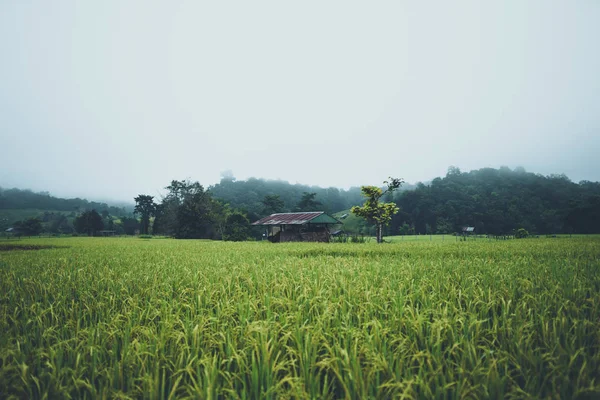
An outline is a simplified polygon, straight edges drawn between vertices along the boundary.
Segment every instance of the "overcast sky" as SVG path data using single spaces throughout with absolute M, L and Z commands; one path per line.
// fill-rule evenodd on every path
M 207 186 L 219 181 L 221 171 L 232 170 L 236 178 L 261 177 L 322 186 L 346 187 L 380 183 L 391 174 L 413 183 L 444 175 L 451 164 L 466 171 L 483 167 L 522 166 L 533 173 L 565 173 L 573 180 L 600 180 L 600 0 L 538 1 L 296 1 L 59 1 L 1 0 L 0 13 L 0 186 L 46 190 L 55 195 L 127 200 L 140 193 L 156 194 L 173 179 L 191 178 Z

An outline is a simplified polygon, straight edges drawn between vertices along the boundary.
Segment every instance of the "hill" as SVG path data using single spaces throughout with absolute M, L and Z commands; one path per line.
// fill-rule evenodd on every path
M 585 181 L 574 183 L 566 175 L 555 175 L 545 176 L 528 172 L 521 168 L 511 170 L 505 167 L 499 169 L 485 168 L 464 173 L 457 168 L 451 167 L 445 177 L 434 179 L 429 185 L 419 184 L 416 189 L 398 194 L 394 199 L 401 210 L 394 218 L 390 228 L 391 234 L 414 233 L 420 234 L 457 232 L 465 225 L 476 227 L 476 232 L 494 234 L 504 234 L 518 228 L 524 228 L 530 232 L 541 234 L 560 233 L 600 233 L 600 183 Z
M 50 220 L 61 220 L 63 215 L 71 224 L 73 219 L 78 213 L 88 210 L 95 209 L 97 212 L 116 216 L 129 215 L 133 212 L 133 208 L 120 207 L 112 206 L 102 202 L 89 201 L 85 199 L 77 198 L 66 199 L 52 196 L 47 192 L 34 192 L 30 190 L 24 190 L 15 188 L 7 189 L 0 187 L 0 233 L 13 225 L 15 222 L 25 220 L 29 218 L 38 218 L 43 222 L 50 222 Z

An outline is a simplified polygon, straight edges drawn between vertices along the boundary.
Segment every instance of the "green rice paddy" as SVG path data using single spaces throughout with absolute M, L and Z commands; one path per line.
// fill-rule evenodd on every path
M 0 398 L 237 398 L 241 399 L 320 398 L 600 398 L 600 238 L 592 237 L 458 242 L 449 236 L 446 240 L 401 240 L 385 244 L 239 243 L 121 238 L 82 238 L 40 239 L 0 242 Z

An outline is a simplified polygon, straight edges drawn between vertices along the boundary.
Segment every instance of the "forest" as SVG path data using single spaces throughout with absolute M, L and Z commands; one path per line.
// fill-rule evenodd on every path
M 600 183 L 587 181 L 574 183 L 566 175 L 555 175 L 545 176 L 527 172 L 521 168 L 513 170 L 506 168 L 495 169 L 485 168 L 463 173 L 458 168 L 450 167 L 445 177 L 435 179 L 429 184 L 418 184 L 415 189 L 398 194 L 394 200 L 401 210 L 394 217 L 389 230 L 395 234 L 405 234 L 414 233 L 421 234 L 458 232 L 464 225 L 476 227 L 476 232 L 491 234 L 506 234 L 517 228 L 523 228 L 530 232 L 541 234 L 564 233 L 600 233 Z
M 198 182 L 173 180 L 165 189 L 165 194 L 160 198 L 141 194 L 134 199 L 136 207 L 120 207 L 79 199 L 64 199 L 26 190 L 0 188 L 0 229 L 16 227 L 25 234 L 47 233 L 96 235 L 99 231 L 108 230 L 118 234 L 156 234 L 181 238 L 200 238 L 238 240 L 260 237 L 261 232 L 249 226 L 250 222 L 275 212 L 314 211 L 321 210 L 338 216 L 348 214 L 351 207 L 362 204 L 364 200 L 358 187 L 348 189 L 326 188 L 253 178 L 241 181 L 228 174 L 216 184 L 206 188 Z M 573 182 L 565 175 L 542 175 L 528 172 L 521 168 L 486 168 L 465 172 L 451 166 L 444 177 L 435 178 L 431 182 L 412 185 L 404 184 L 398 191 L 389 194 L 382 200 L 395 203 L 400 210 L 385 229 L 385 235 L 432 234 L 448 234 L 461 231 L 463 226 L 473 226 L 478 234 L 507 235 L 521 227 L 534 234 L 579 233 L 600 233 L 600 183 L 587 181 Z M 375 229 L 365 222 L 350 215 L 343 223 L 346 233 L 372 235 Z

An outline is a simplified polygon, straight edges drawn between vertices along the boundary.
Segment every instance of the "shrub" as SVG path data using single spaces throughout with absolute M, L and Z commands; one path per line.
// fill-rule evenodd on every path
M 519 228 L 516 232 L 515 234 L 515 238 L 519 239 L 523 238 L 527 238 L 529 235 L 528 231 L 523 228 Z
M 369 237 L 354 235 L 350 237 L 350 242 L 353 243 L 365 243 L 369 241 L 370 239 Z

